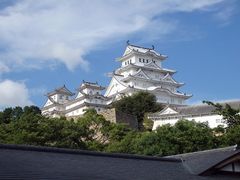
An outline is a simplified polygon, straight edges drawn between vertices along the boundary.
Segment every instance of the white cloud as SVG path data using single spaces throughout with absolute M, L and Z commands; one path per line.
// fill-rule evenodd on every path
M 21 82 L 17 82 L 10 80 L 5 80 L 0 82 L 0 96 L 1 94 L 0 103 L 0 108 L 5 107 L 9 107 L 30 105 L 33 104 L 29 98 L 29 92 L 25 84 Z
M 235 7 L 233 6 L 228 6 L 224 8 L 223 7 L 222 11 L 218 11 L 214 16 L 215 18 L 221 22 L 223 23 L 220 25 L 228 25 L 230 22 L 232 17 L 236 12 Z
M 171 13 L 180 12 L 191 12 L 197 10 L 204 10 L 223 1 L 223 0 L 154 0 L 151 1 L 147 0 L 118 0 L 114 1 L 110 0 L 106 0 L 102 1 L 96 0 L 89 1 L 85 0 L 43 0 L 39 1 L 33 0 L 21 0 L 12 5 L 0 10 L 0 47 L 5 47 L 4 51 L 0 51 L 0 61 L 5 63 L 11 68 L 15 69 L 24 68 L 40 68 L 54 64 L 57 62 L 63 63 L 71 70 L 80 65 L 84 69 L 89 69 L 89 63 L 84 58 L 89 52 L 97 48 L 101 48 L 107 42 L 126 38 L 126 35 L 143 31 L 149 33 L 144 36 L 152 35 L 150 38 L 155 38 L 164 34 L 171 33 L 176 27 L 176 20 L 167 22 L 158 17 L 155 21 L 155 17 Z

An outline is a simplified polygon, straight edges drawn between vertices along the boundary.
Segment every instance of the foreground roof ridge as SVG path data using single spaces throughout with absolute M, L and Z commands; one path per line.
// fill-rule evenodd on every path
M 167 156 L 165 156 L 166 158 L 173 157 L 177 157 L 187 155 L 196 154 L 200 154 L 209 152 L 220 151 L 227 151 L 225 150 L 236 151 L 236 153 L 239 149 L 238 145 L 236 144 L 237 145 L 230 146 L 219 148 L 211 149 L 200 151 L 191 152 L 187 153 L 179 154 Z
M 36 146 L 30 145 L 26 145 L 6 144 L 0 144 L 0 149 L 10 149 L 15 150 L 32 151 L 45 152 L 54 153 L 73 154 L 77 154 L 94 156 L 98 156 L 114 158 L 133 159 L 145 160 L 156 161 L 178 162 L 182 163 L 181 159 L 177 158 L 169 157 L 170 158 L 164 157 L 149 156 L 139 155 L 129 154 L 115 153 L 111 153 L 92 151 L 76 149 L 59 148 L 53 147 Z

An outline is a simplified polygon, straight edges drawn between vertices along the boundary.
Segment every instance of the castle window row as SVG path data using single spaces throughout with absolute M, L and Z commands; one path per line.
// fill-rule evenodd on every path
M 139 58 L 139 62 L 147 63 L 151 61 L 149 59 Z M 156 61 L 152 59 L 152 62 L 155 63 L 156 63 Z
M 125 65 L 130 65 L 128 64 L 132 63 L 131 59 L 127 61 L 125 61 Z
M 139 57 L 139 62 L 148 63 L 150 61 L 148 59 L 140 58 Z

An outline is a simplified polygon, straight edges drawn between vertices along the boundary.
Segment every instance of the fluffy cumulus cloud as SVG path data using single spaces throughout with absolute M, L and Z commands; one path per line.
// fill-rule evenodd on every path
M 0 8 L 0 62 L 5 63 L 0 65 L 0 69 L 7 71 L 14 69 L 25 68 L 40 68 L 61 62 L 66 65 L 68 69 L 73 70 L 77 65 L 87 70 L 89 67 L 89 62 L 83 58 L 91 51 L 102 46 L 106 42 L 124 38 L 128 35 L 142 31 L 150 32 L 153 37 L 153 31 L 148 30 L 154 25 L 154 31 L 159 36 L 173 31 L 175 27 L 175 23 L 170 21 L 164 21 L 160 16 L 178 12 L 190 12 L 198 10 L 205 10 L 225 0 L 130 0 L 115 0 L 117 1 L 107 0 L 102 1 L 96 0 L 42 0 L 38 1 L 34 0 L 17 0 L 12 2 L 7 6 L 5 2 L 4 7 Z
M 0 96 L 1 94 L 0 103 L 0 108 L 9 107 L 22 106 L 29 105 L 33 104 L 29 98 L 29 92 L 27 88 L 24 83 L 20 82 L 16 82 L 11 80 L 3 80 L 5 81 L 0 81 Z

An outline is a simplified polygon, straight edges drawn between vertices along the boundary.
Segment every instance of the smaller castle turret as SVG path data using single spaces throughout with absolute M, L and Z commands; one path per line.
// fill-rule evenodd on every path
M 83 82 L 77 90 L 77 94 L 75 98 L 71 97 L 75 94 L 71 92 L 71 91 L 67 89 L 65 85 L 62 87 L 58 88 L 51 92 L 46 95 L 49 98 L 42 109 L 42 114 L 45 115 L 53 117 L 57 117 L 64 116 L 69 117 L 80 116 L 84 113 L 86 109 L 92 108 L 99 112 L 105 109 L 106 109 L 107 103 L 106 103 L 108 98 L 104 97 L 101 92 L 105 88 L 102 86 L 98 85 L 98 83 L 96 83 L 84 81 Z

